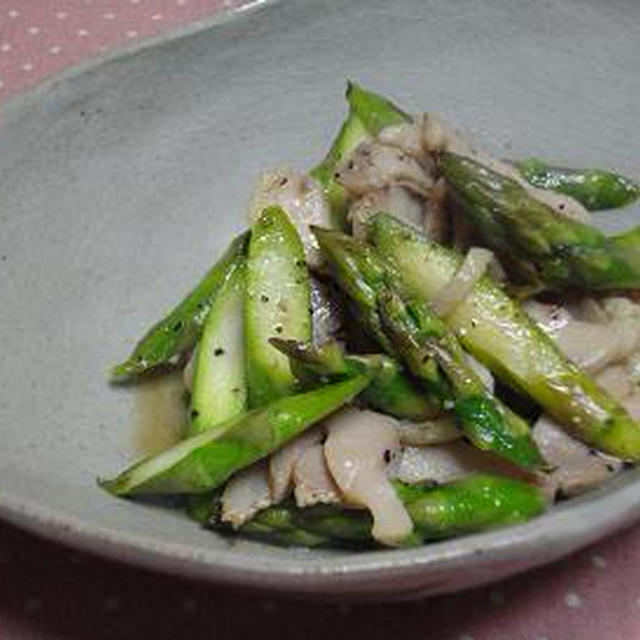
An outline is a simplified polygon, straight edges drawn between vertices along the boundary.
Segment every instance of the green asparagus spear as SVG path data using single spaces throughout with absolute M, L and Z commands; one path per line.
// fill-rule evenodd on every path
M 520 481 L 483 474 L 479 474 L 436 487 L 407 485 L 399 482 L 394 483 L 395 490 L 407 509 L 414 524 L 417 537 L 424 541 L 442 539 L 524 522 L 544 511 L 546 502 L 538 488 Z M 371 537 L 372 518 L 367 511 L 347 510 L 335 505 L 322 505 L 301 509 L 290 502 L 263 510 L 257 515 L 255 521 L 270 531 L 293 531 L 302 538 L 299 532 L 320 536 L 325 544 L 340 545 L 346 542 L 367 548 L 374 543 Z M 247 525 L 240 531 L 246 531 Z
M 640 194 L 640 188 L 629 179 L 614 172 L 596 169 L 574 169 L 549 165 L 545 162 L 536 158 L 530 158 L 515 163 L 522 176 L 534 186 L 559 192 L 567 195 L 578 201 L 589 210 L 593 211 L 616 208 L 625 206 L 636 200 Z
M 555 344 L 523 311 L 519 305 L 487 276 L 480 280 L 471 293 L 446 319 L 447 324 L 453 329 L 464 348 L 493 372 L 503 383 L 532 398 L 577 438 L 602 451 L 627 460 L 640 460 L 640 427 L 614 399 L 596 385 L 592 379 L 564 356 Z M 432 242 L 410 227 L 385 214 L 376 214 L 367 223 L 368 238 L 382 257 L 392 265 L 415 296 L 430 302 L 450 280 L 462 263 L 462 255 Z
M 329 341 L 320 346 L 272 338 L 272 344 L 289 357 L 292 370 L 303 385 L 314 387 L 323 382 L 331 382 L 351 377 L 365 371 L 371 371 L 374 375 L 372 382 L 362 393 L 360 397 L 363 402 L 374 409 L 398 418 L 420 422 L 436 416 L 440 408 L 439 403 L 433 399 L 410 378 L 404 372 L 398 362 L 382 354 L 360 355 L 346 355 L 336 341 Z
M 322 162 L 310 171 L 310 175 L 321 184 L 330 206 L 334 228 L 346 228 L 346 211 L 349 200 L 348 194 L 335 178 L 335 171 L 338 164 L 361 143 L 366 141 L 377 135 L 384 126 L 410 121 L 410 117 L 380 95 L 368 91 L 349 81 L 346 94 L 350 107 L 350 111 L 327 155 Z
M 154 456 L 145 458 L 130 467 L 113 479 L 99 481 L 100 485 L 112 494 L 122 496 L 147 493 L 202 493 L 218 487 L 234 473 L 265 457 L 308 428 L 351 400 L 369 384 L 372 375 L 365 373 L 350 379 L 312 391 L 282 398 L 267 405 L 231 419 L 219 428 L 193 436 Z
M 439 169 L 447 182 L 450 192 L 486 244 L 496 251 L 505 261 L 514 274 L 525 284 L 556 289 L 571 287 L 592 290 L 640 288 L 640 268 L 621 246 L 615 245 L 596 228 L 561 215 L 529 195 L 523 187 L 515 181 L 491 170 L 472 159 L 445 152 L 439 161 Z
M 453 409 L 458 425 L 476 447 L 482 450 L 491 451 L 519 466 L 528 469 L 542 469 L 546 464 L 531 435 L 528 424 L 505 406 L 489 392 L 464 359 L 463 353 L 451 331 L 446 326 L 433 329 L 441 322 L 426 303 L 415 300 L 407 305 L 397 293 L 389 292 L 380 298 L 380 303 L 384 325 L 389 335 L 413 373 L 419 377 L 425 360 L 433 358 L 445 373 L 451 385 L 454 398 Z
M 295 546 L 314 547 L 328 544 L 329 540 L 326 536 L 314 533 L 309 529 L 305 529 L 298 526 L 295 520 L 295 508 L 285 504 L 272 506 L 259 512 L 241 528 L 242 534 L 281 546 Z
M 512 479 L 482 474 L 477 474 L 437 487 L 429 489 L 396 483 L 396 491 L 404 503 L 414 523 L 417 533 L 427 540 L 441 539 L 508 525 L 524 522 L 543 512 L 546 504 L 545 498 L 537 487 Z
M 208 272 L 195 288 L 164 318 L 152 327 L 138 343 L 127 360 L 113 367 L 110 374 L 113 380 L 124 380 L 144 373 L 162 365 L 175 364 L 176 360 L 193 346 L 199 337 L 205 320 L 218 291 L 237 262 L 245 254 L 248 234 L 244 233 L 235 239 L 222 257 Z
M 310 285 L 309 276 L 304 256 L 304 249 L 297 232 L 283 209 L 277 206 L 267 207 L 253 226 L 249 249 L 247 277 L 247 294 L 245 302 L 245 323 L 247 374 L 250 407 L 256 407 L 288 394 L 292 391 L 295 381 L 287 358 L 269 343 L 270 338 L 279 335 L 304 341 L 311 340 Z
M 356 315 L 371 335 L 389 355 L 398 359 L 396 349 L 384 331 L 380 315 L 379 296 L 387 291 L 391 274 L 388 268 L 369 246 L 337 231 L 318 228 L 313 228 L 321 249 L 329 265 L 330 272 L 340 287 L 347 295 Z M 449 386 L 439 372 L 435 361 L 429 360 L 422 365 L 421 380 L 427 386 L 426 390 L 436 399 L 443 401 L 450 398 Z
M 609 237 L 610 246 L 612 251 L 624 255 L 624 259 L 632 266 L 634 270 L 640 273 L 640 226 L 638 226 L 621 234 Z
M 194 435 L 223 423 L 228 419 L 246 411 L 247 405 L 243 320 L 243 304 L 245 293 L 245 263 L 243 259 L 221 287 L 205 322 L 202 336 L 197 348 L 192 389 L 188 435 Z
M 335 178 L 336 167 L 342 159 L 362 142 L 370 138 L 356 114 L 349 113 L 327 155 L 321 163 L 311 170 L 309 175 L 320 183 L 330 208 L 333 225 L 337 228 L 344 228 L 346 224 L 346 212 L 348 205 L 349 197 L 346 191 Z
M 349 82 L 346 95 L 352 114 L 355 114 L 370 135 L 377 136 L 386 127 L 412 121 L 411 116 L 401 110 L 385 97 L 367 90 L 353 82 Z

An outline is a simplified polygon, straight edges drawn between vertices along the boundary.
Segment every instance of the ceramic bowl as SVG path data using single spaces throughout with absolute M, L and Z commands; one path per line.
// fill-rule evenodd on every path
M 56 78 L 6 103 L 0 110 L 0 272 L 2 351 L 0 362 L 0 514 L 25 528 L 123 561 L 233 585 L 290 593 L 340 597 L 397 598 L 450 591 L 494 580 L 561 557 L 633 521 L 640 513 L 640 481 L 637 472 L 626 472 L 604 488 L 561 505 L 529 524 L 407 550 L 356 553 L 281 549 L 245 541 L 231 543 L 199 528 L 173 509 L 112 498 L 96 487 L 96 476 L 114 473 L 133 457 L 132 392 L 107 385 L 106 367 L 125 354 L 145 327 L 171 306 L 205 271 L 233 233 L 243 228 L 251 184 L 261 170 L 282 165 L 307 168 L 322 157 L 345 112 L 343 93 L 347 77 L 389 95 L 410 110 L 439 111 L 495 153 L 516 157 L 538 155 L 571 165 L 614 167 L 639 179 L 640 5 L 631 0 L 615 2 L 564 0 L 552 3 L 488 0 L 441 2 L 434 0 L 291 0 L 261 3 L 91 63 Z M 612 229 L 626 227 L 639 216 L 638 209 L 598 217 Z

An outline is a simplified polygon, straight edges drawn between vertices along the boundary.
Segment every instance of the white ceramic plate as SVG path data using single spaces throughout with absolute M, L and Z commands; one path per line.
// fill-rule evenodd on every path
M 640 121 L 640 7 L 637 3 L 572 0 L 550 3 L 491 0 L 439 2 L 435 0 L 291 0 L 267 3 L 111 57 L 55 79 L 5 105 L 0 112 L 0 241 L 2 356 L 0 360 L 0 513 L 7 519 L 42 534 L 120 559 L 167 571 L 282 592 L 384 598 L 448 591 L 492 580 L 560 557 L 630 522 L 640 514 L 640 483 L 637 472 L 626 473 L 606 488 L 564 505 L 526 525 L 409 550 L 368 553 L 286 550 L 248 542 L 229 543 L 195 526 L 177 512 L 111 498 L 96 488 L 95 475 L 117 471 L 132 457 L 131 394 L 108 387 L 104 369 L 128 350 L 142 330 L 194 283 L 235 231 L 243 227 L 248 191 L 259 170 L 283 164 L 306 168 L 322 156 L 344 113 L 343 90 L 348 77 L 394 97 L 406 109 L 438 111 L 472 132 L 479 142 L 505 156 L 540 155 L 570 164 L 613 167 L 640 179 L 638 128 Z M 600 218 L 622 228 L 639 219 L 637 210 Z

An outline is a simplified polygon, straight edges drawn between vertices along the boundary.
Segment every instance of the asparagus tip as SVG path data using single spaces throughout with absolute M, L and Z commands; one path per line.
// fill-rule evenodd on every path
M 122 482 L 119 476 L 111 479 L 105 478 L 97 478 L 97 483 L 99 487 L 107 492 L 112 495 L 117 496 L 122 496 L 126 494 L 126 489 Z

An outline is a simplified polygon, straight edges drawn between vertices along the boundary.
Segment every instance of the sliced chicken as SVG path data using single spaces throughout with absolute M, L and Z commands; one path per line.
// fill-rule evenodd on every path
M 378 140 L 386 145 L 395 147 L 402 150 L 420 161 L 424 161 L 425 153 L 422 137 L 422 116 L 419 116 L 416 121 L 397 124 L 386 127 L 379 133 Z
M 634 386 L 628 372 L 627 368 L 623 365 L 612 365 L 600 372 L 595 379 L 598 385 L 619 401 L 632 394 L 634 390 Z
M 627 312 L 620 311 L 606 323 L 587 322 L 574 318 L 568 308 L 546 304 L 535 301 L 528 301 L 523 305 L 526 311 L 558 345 L 568 357 L 591 373 L 598 373 L 611 364 L 625 360 L 640 348 L 640 317 L 636 318 L 628 309 Z
M 195 365 L 197 346 L 191 353 L 183 370 L 183 382 L 187 392 L 191 393 L 192 391 L 194 374 L 195 370 Z
M 341 502 L 340 492 L 329 470 L 325 459 L 324 448 L 322 444 L 315 444 L 307 449 L 295 464 L 293 478 L 295 486 L 294 493 L 297 505 L 301 507 L 305 507 L 320 503 L 331 504 Z
M 307 431 L 288 443 L 269 458 L 269 484 L 273 503 L 278 503 L 288 495 L 293 485 L 294 468 L 307 449 L 321 442 L 323 435 L 323 429 L 319 426 Z
M 556 468 L 545 478 L 555 493 L 559 491 L 564 496 L 573 496 L 600 485 L 608 478 L 621 470 L 623 464 L 617 459 L 599 454 L 569 435 L 548 416 L 542 416 L 537 422 L 532 431 L 533 437 L 545 459 Z
M 397 423 L 397 428 L 399 435 L 401 445 L 428 446 L 456 440 L 462 436 L 462 433 L 456 424 L 455 417 L 451 414 L 446 414 L 434 420 L 418 423 L 406 420 L 402 420 Z
M 423 233 L 429 238 L 437 242 L 444 242 L 448 235 L 451 226 L 448 212 L 445 207 L 446 199 L 446 184 L 443 178 L 439 178 L 434 185 L 425 199 L 423 219 Z
M 425 196 L 433 185 L 433 179 L 416 159 L 396 147 L 385 145 L 379 142 L 360 144 L 339 166 L 336 173 L 337 180 L 354 196 L 361 196 L 368 192 L 385 188 L 391 186 L 404 186 L 416 193 Z
M 339 293 L 333 290 L 334 285 L 330 283 L 328 284 L 312 276 L 310 280 L 311 284 L 311 308 L 312 338 L 314 344 L 320 345 L 333 338 L 340 332 L 344 325 L 344 312 Z
M 373 517 L 372 536 L 383 544 L 393 545 L 400 543 L 413 530 L 413 524 L 403 504 L 399 499 L 386 473 L 387 463 L 391 456 L 399 447 L 399 438 L 394 419 L 374 412 L 349 409 L 338 413 L 328 421 L 328 437 L 324 447 L 327 464 L 336 483 L 347 500 L 368 507 Z
M 492 453 L 480 451 L 465 441 L 457 441 L 425 447 L 406 446 L 399 450 L 393 457 L 388 469 L 389 477 L 411 484 L 426 483 L 432 483 L 437 484 L 449 482 L 476 473 L 489 473 L 530 480 L 532 476 L 513 465 L 503 460 Z
M 321 253 L 315 237 L 310 230 L 310 225 L 331 226 L 330 212 L 328 204 L 321 188 L 314 180 L 303 174 L 285 168 L 263 174 L 260 178 L 255 188 L 250 206 L 250 222 L 254 221 L 266 207 L 273 205 L 279 205 L 285 210 L 298 232 L 304 246 L 306 258 L 310 266 L 318 267 L 322 264 Z
M 455 273 L 438 292 L 432 302 L 434 310 L 441 316 L 448 316 L 467 298 L 478 282 L 485 274 L 494 258 L 494 254 L 485 248 L 477 247 L 471 247 L 467 253 L 462 263 Z
M 357 238 L 363 238 L 365 234 L 364 226 L 368 218 L 380 212 L 388 213 L 408 224 L 418 229 L 422 228 L 424 212 L 423 207 L 423 199 L 415 195 L 409 189 L 399 186 L 391 186 L 385 188 L 370 191 L 356 200 L 350 208 L 348 216 L 353 228 L 353 235 Z
M 590 222 L 591 216 L 582 204 L 568 196 L 532 186 L 522 177 L 516 167 L 470 145 L 461 134 L 440 117 L 432 113 L 427 113 L 422 115 L 422 146 L 429 153 L 437 153 L 447 151 L 472 158 L 495 172 L 514 180 L 524 187 L 531 196 L 545 204 L 560 214 L 582 222 Z
M 640 421 L 640 389 L 636 385 L 636 390 L 631 394 L 627 396 L 622 400 L 622 404 L 631 416 L 636 420 Z
M 228 481 L 222 496 L 222 521 L 231 524 L 234 528 L 238 528 L 247 522 L 259 511 L 272 505 L 270 486 L 269 488 L 267 465 L 265 461 L 261 461 L 237 473 Z

